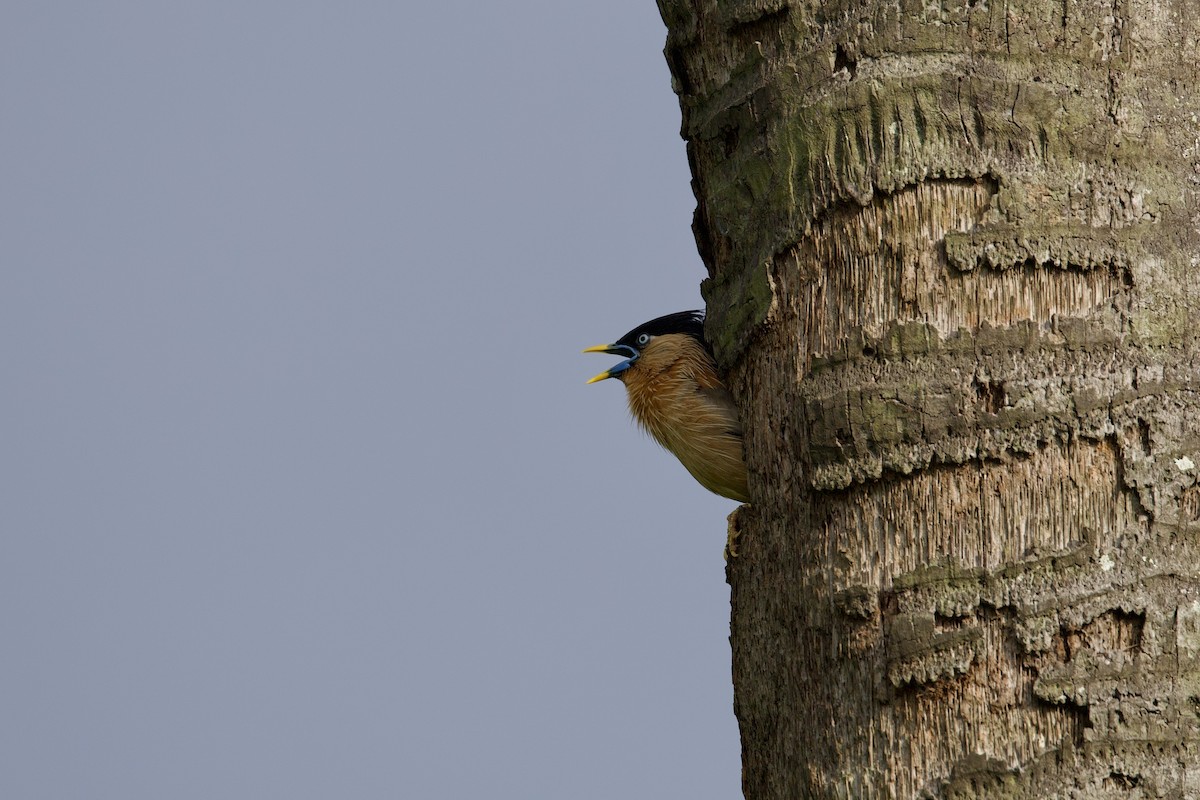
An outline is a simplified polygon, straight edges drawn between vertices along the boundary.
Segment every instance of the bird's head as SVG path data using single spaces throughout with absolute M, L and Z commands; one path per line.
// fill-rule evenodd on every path
M 583 353 L 597 352 L 623 356 L 625 360 L 590 379 L 588 384 L 614 377 L 624 381 L 627 373 L 643 356 L 653 352 L 659 339 L 676 333 L 693 337 L 707 349 L 703 333 L 704 311 L 694 310 L 674 313 L 651 320 L 631 330 L 614 343 L 586 348 Z

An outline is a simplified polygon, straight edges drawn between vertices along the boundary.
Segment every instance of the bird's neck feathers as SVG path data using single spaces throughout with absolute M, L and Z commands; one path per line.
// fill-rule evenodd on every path
M 712 389 L 722 386 L 711 357 L 701 342 L 688 334 L 669 334 L 657 337 L 644 349 L 636 362 L 621 377 L 627 388 L 630 408 L 636 420 L 658 438 L 660 425 L 666 415 L 677 414 L 680 409 L 690 407 L 697 388 Z
M 655 338 L 641 352 L 637 360 L 623 376 L 627 386 L 661 379 L 662 373 L 668 372 L 679 373 L 679 377 L 690 377 L 705 385 L 717 381 L 714 362 L 702 342 L 687 334 L 666 334 Z

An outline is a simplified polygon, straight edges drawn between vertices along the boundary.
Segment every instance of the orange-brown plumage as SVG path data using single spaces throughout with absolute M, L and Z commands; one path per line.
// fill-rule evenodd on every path
M 741 428 L 733 399 L 718 373 L 713 357 L 702 337 L 702 315 L 698 312 L 686 312 L 654 320 L 628 333 L 615 344 L 590 349 L 596 351 L 630 355 L 631 359 L 592 380 L 616 376 L 626 385 L 630 409 L 636 421 L 683 464 L 696 480 L 713 492 L 745 503 L 750 500 L 743 454 Z

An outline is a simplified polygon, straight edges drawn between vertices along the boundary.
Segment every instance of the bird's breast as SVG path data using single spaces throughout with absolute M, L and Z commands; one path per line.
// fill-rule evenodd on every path
M 744 502 L 749 500 L 739 421 L 732 398 L 709 366 L 681 359 L 664 369 L 653 371 L 640 364 L 629 370 L 625 380 L 631 412 L 638 423 L 678 459 L 699 482 L 713 492 Z

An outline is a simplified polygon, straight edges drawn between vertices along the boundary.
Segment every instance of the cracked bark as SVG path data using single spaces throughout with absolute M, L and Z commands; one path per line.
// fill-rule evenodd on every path
M 705 266 L 710 333 L 742 406 L 754 502 L 733 515 L 740 556 L 730 563 L 735 706 L 742 732 L 744 792 L 748 798 L 839 797 L 1200 797 L 1200 163 L 1200 19 L 1188 0 L 934 0 L 659 0 L 698 203 L 694 228 Z

